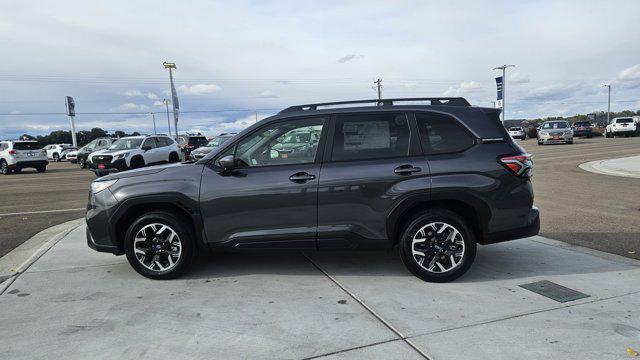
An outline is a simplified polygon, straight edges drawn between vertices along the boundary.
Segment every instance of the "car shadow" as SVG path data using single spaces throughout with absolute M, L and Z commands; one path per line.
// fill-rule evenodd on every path
M 413 276 L 404 266 L 396 250 L 393 251 L 364 251 L 298 252 L 257 252 L 235 253 L 215 253 L 201 256 L 190 272 L 186 277 L 196 279 L 232 277 L 248 275 L 286 275 L 325 276 L 317 267 L 332 276 L 377 277 L 403 277 L 412 278 Z M 505 243 L 478 247 L 476 259 L 470 270 L 455 282 L 460 283 L 471 283 L 548 276 L 600 273 L 622 271 L 637 268 L 632 265 L 600 258 L 589 254 L 525 239 Z

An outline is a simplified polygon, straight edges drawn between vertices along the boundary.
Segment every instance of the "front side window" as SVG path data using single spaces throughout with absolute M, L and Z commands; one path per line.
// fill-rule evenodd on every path
M 314 163 L 318 148 L 319 137 L 325 123 L 325 118 L 311 118 L 279 122 L 267 126 L 253 133 L 239 142 L 235 148 L 235 157 L 240 167 L 252 167 L 295 164 Z M 301 141 L 292 141 L 294 138 Z
M 416 118 L 419 130 L 423 151 L 427 154 L 439 154 L 459 152 L 465 150 L 470 147 L 475 143 L 474 137 L 455 119 L 450 116 L 438 113 L 416 113 Z
M 151 137 L 152 138 L 147 138 L 144 142 L 142 146 L 142 148 L 150 148 L 152 149 L 157 147 L 156 143 L 155 138 Z
M 404 114 L 390 113 L 378 113 L 374 114 L 341 115 L 337 117 L 336 126 L 331 158 L 334 161 L 343 161 L 399 157 L 408 155 L 409 149 L 410 131 L 407 119 Z

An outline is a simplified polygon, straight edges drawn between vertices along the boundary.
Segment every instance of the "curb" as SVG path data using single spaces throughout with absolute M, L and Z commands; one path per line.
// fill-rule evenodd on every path
M 615 160 L 619 160 L 635 158 L 640 158 L 640 156 L 630 156 L 628 157 L 618 158 L 612 159 L 608 159 L 592 161 L 580 164 L 577 166 L 581 169 L 592 173 L 630 178 L 640 178 L 640 173 L 623 171 L 611 168 L 604 163 L 608 161 Z
M 568 250 L 584 253 L 614 262 L 623 263 L 627 265 L 640 267 L 640 260 L 638 260 L 620 255 L 614 254 L 577 245 L 570 244 L 559 240 L 552 239 L 539 235 L 537 235 L 526 239 L 536 242 L 551 246 L 553 246 Z
M 72 231 L 84 223 L 84 218 L 75 219 L 46 229 L 38 233 L 10 252 L 4 255 L 0 260 L 0 295 L 2 295 L 18 276 L 24 272 L 59 241 L 65 237 Z

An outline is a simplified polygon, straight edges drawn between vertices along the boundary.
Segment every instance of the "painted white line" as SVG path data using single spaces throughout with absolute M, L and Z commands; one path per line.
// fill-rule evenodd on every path
M 71 209 L 60 209 L 56 210 L 36 211 L 24 212 L 8 213 L 0 214 L 0 217 L 5 216 L 18 216 L 22 215 L 39 214 L 51 213 L 66 212 L 71 212 L 75 211 L 86 210 L 86 208 L 75 208 Z

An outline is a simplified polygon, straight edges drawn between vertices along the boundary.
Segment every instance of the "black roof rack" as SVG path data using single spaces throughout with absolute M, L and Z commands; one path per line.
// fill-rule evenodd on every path
M 280 113 L 284 113 L 300 111 L 315 110 L 319 107 L 328 106 L 373 103 L 377 106 L 391 106 L 396 105 L 397 102 L 412 102 L 419 101 L 430 102 L 430 105 L 465 106 L 471 106 L 469 102 L 464 98 L 460 97 L 434 97 L 430 98 L 406 98 L 384 99 L 361 100 L 333 102 L 298 105 L 289 107 L 279 112 Z

